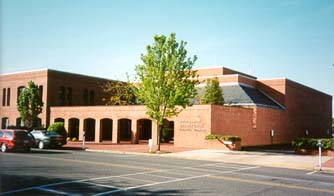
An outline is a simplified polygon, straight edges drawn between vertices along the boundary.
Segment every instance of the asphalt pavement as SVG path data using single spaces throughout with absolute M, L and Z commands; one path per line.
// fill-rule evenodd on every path
M 170 157 L 166 154 L 145 156 L 138 153 L 105 153 L 76 150 L 39 150 L 35 149 L 30 153 L 0 153 L 1 165 L 0 169 L 1 179 L 1 195 L 126 195 L 244 195 L 334 195 L 334 181 L 333 174 L 313 171 L 269 167 L 257 165 L 230 163 L 218 161 L 198 160 Z

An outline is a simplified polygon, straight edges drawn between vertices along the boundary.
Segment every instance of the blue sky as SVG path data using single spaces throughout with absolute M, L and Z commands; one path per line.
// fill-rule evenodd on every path
M 195 67 L 224 66 L 254 75 L 261 79 L 286 77 L 332 95 L 334 90 L 334 0 L 328 0 L 265 0 L 261 1 L 253 0 L 234 1 L 214 0 L 159 0 L 155 1 L 141 0 L 7 0 L 1 0 L 1 73 L 6 73 L 43 68 L 48 68 L 115 79 L 125 79 L 125 72 L 131 72 L 140 61 L 140 54 L 145 53 L 145 46 L 152 43 L 154 35 L 175 32 L 178 40 L 183 40 L 188 42 L 187 48 L 189 55 L 198 55 Z

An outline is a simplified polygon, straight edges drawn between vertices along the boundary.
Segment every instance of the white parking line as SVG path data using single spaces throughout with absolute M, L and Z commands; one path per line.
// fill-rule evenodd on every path
M 97 186 L 102 186 L 115 189 L 118 189 L 97 194 L 96 196 L 108 194 L 132 189 L 161 184 L 180 181 L 210 176 L 214 174 L 212 174 L 206 174 L 202 172 L 192 171 L 189 170 L 211 171 L 215 174 L 220 173 L 230 173 L 238 171 L 247 170 L 261 167 L 260 166 L 250 167 L 246 167 L 238 169 L 227 171 L 212 170 L 196 168 L 195 167 L 207 166 L 210 164 L 202 164 L 204 165 L 199 165 L 192 167 L 182 167 L 177 169 L 173 168 L 174 169 L 157 170 L 141 172 L 120 175 L 114 176 L 108 176 L 93 178 L 77 180 L 60 182 L 25 188 L 21 189 L 13 190 L 1 193 L 0 195 L 4 195 L 32 190 L 36 189 L 60 194 L 64 194 L 73 196 L 76 194 L 72 194 L 47 188 L 52 186 L 61 185 L 72 183 L 84 183 L 91 184 Z M 118 178 L 127 178 L 128 176 L 141 175 L 155 175 L 151 173 L 173 173 L 177 175 L 184 176 L 190 176 L 183 178 L 176 178 L 165 176 L 158 176 L 161 177 L 170 178 L 173 180 L 169 180 L 160 182 L 130 178 L 127 179 L 150 182 L 147 184 L 125 188 L 122 188 L 113 186 L 105 185 L 89 182 L 87 181 L 92 181 L 105 179 Z M 185 173 L 185 169 L 189 169 L 186 172 L 195 174 L 196 175 L 187 174 L 183 174 Z M 176 170 L 180 170 L 179 174 Z
M 141 175 L 150 176 L 162 178 L 176 179 L 180 179 L 178 178 L 177 178 L 166 176 L 162 176 L 151 174 L 143 174 Z
M 156 182 L 154 181 L 141 179 L 126 177 L 117 177 L 120 178 L 127 179 L 136 181 L 140 181 L 149 183 Z
M 41 187 L 36 189 L 41 190 L 42 190 L 42 191 L 54 193 L 63 195 L 76 196 L 76 194 L 66 193 L 68 192 L 59 191 L 51 189 L 43 188 Z
M 307 175 L 311 175 L 317 172 L 318 171 L 311 171 L 313 172 L 308 172 Z

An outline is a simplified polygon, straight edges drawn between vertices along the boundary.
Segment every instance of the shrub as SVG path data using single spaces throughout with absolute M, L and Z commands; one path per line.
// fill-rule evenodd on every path
M 318 139 L 314 138 L 299 138 L 292 141 L 292 146 L 295 148 L 314 149 L 317 149 L 318 147 Z M 334 149 L 333 146 L 333 139 L 331 138 L 324 138 L 326 139 L 322 139 L 322 149 Z
M 65 129 L 64 124 L 63 122 L 57 122 L 53 123 L 53 124 L 49 126 L 47 130 L 50 131 L 55 131 L 59 134 L 65 137 L 66 137 L 67 134 Z
M 226 141 L 230 141 L 234 142 L 241 141 L 241 138 L 238 136 L 223 136 L 223 140 Z
M 77 138 L 73 137 L 75 138 L 72 138 L 73 143 L 74 142 L 77 141 Z
M 72 139 L 69 137 L 67 137 L 67 141 L 70 141 Z
M 238 136 L 223 136 L 212 134 L 210 134 L 206 136 L 205 139 L 208 140 L 212 140 L 216 139 L 219 140 L 230 141 L 232 142 L 241 141 L 241 138 Z

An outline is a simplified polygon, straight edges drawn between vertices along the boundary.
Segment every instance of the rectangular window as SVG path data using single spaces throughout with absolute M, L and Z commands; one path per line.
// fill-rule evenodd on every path
M 41 84 L 39 87 L 39 96 L 41 103 L 43 100 L 43 87 Z
M 6 104 L 6 88 L 3 88 L 2 101 L 2 106 L 5 106 Z
M 7 88 L 7 106 L 10 106 L 10 88 Z

